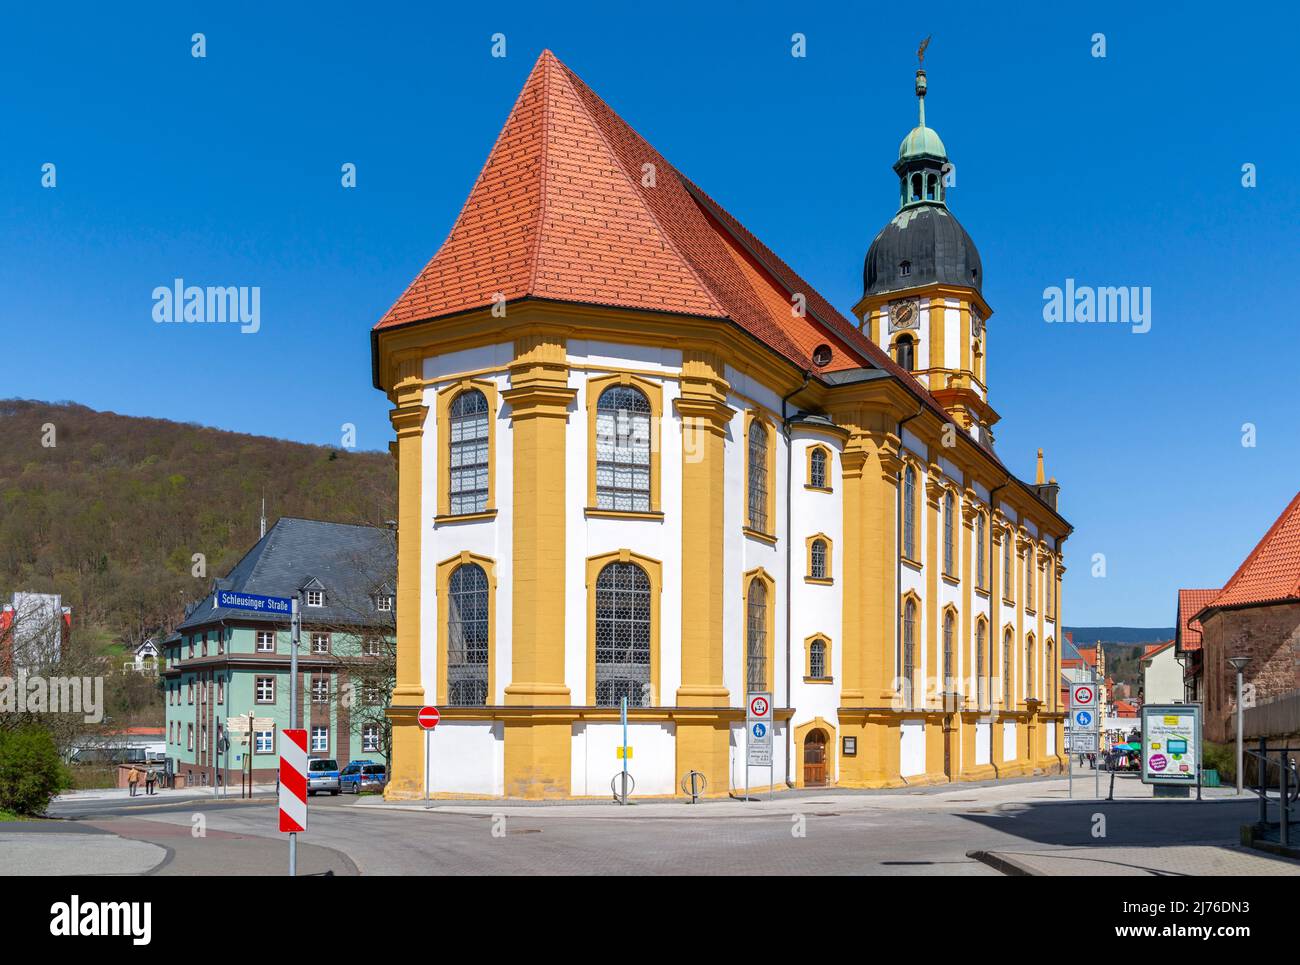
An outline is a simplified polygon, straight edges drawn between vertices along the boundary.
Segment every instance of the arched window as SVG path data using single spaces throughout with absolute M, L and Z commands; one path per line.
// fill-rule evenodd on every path
M 1012 552 L 1012 533 L 1008 530 L 1003 533 L 1003 567 L 1004 571 L 1003 578 L 1003 597 L 1008 600 L 1013 599 Z
M 809 485 L 815 488 L 828 488 L 827 458 L 825 449 L 815 448 L 810 453 L 809 476 Z
M 1031 544 L 1026 551 L 1025 562 L 1025 608 L 1030 609 L 1035 609 L 1034 586 L 1035 554 L 1034 548 Z
M 488 580 L 485 571 L 476 563 L 464 563 L 452 572 L 448 585 L 447 670 L 448 701 L 453 706 L 485 706 L 488 700 L 489 620 Z
M 983 512 L 977 512 L 975 521 L 976 537 L 976 585 L 982 587 L 986 585 L 985 567 L 986 563 L 986 550 L 985 546 L 986 532 L 985 518 Z
M 909 709 L 913 707 L 913 700 L 915 676 L 916 605 L 914 600 L 909 598 L 904 605 L 902 659 L 902 685 L 904 706 Z
M 977 683 L 977 706 L 982 709 L 985 705 L 986 697 L 986 666 L 985 662 L 986 646 L 986 629 L 984 623 L 980 622 L 976 628 L 976 649 L 975 660 Z
M 812 541 L 809 548 L 809 576 L 813 579 L 827 579 L 829 576 L 827 568 L 827 544 L 825 540 L 819 538 Z
M 596 582 L 595 627 L 595 665 L 596 701 L 597 706 L 619 706 L 622 698 L 627 697 L 629 707 L 648 707 L 651 702 L 651 582 L 644 569 L 632 562 L 611 562 L 601 569 Z
M 766 425 L 756 419 L 751 422 L 748 434 L 748 507 L 750 528 L 763 532 L 768 532 L 768 435 Z
M 1044 592 L 1046 612 L 1049 617 L 1055 616 L 1055 573 L 1054 560 L 1049 556 L 1046 562 L 1046 583 L 1044 587 Z
M 911 371 L 915 368 L 915 344 L 913 338 L 909 335 L 900 335 L 895 342 L 895 361 L 903 369 Z
M 1049 640 L 1046 645 L 1045 654 L 1045 666 L 1047 697 L 1050 709 L 1054 712 L 1057 708 L 1059 689 L 1059 675 L 1055 667 L 1053 642 Z
M 903 487 L 903 553 L 909 559 L 916 559 L 915 497 L 916 493 L 916 472 L 914 467 L 909 464 L 904 470 Z
M 483 512 L 487 507 L 489 484 L 489 406 L 483 393 L 475 388 L 459 393 L 451 405 L 449 424 L 450 512 L 456 514 Z
M 809 676 L 813 678 L 824 678 L 829 676 L 826 665 L 826 645 L 823 640 L 814 639 L 809 646 Z
M 954 638 L 954 618 L 952 612 L 948 611 L 945 615 L 943 626 L 943 688 L 945 694 L 955 693 Z
M 1033 698 L 1035 689 L 1034 670 L 1034 639 L 1031 634 L 1026 640 L 1024 670 L 1024 687 L 1026 699 Z
M 927 184 L 926 197 L 927 200 L 937 200 L 938 196 L 938 177 L 934 174 L 928 174 L 926 180 Z
M 746 683 L 747 693 L 767 691 L 767 587 L 761 579 L 753 578 L 749 585 L 746 604 Z
M 920 201 L 922 198 L 922 185 L 923 179 L 921 173 L 914 173 L 911 179 L 911 201 Z
M 944 574 L 953 575 L 955 568 L 955 501 L 951 491 L 946 491 L 944 498 L 943 508 L 944 520 Z
M 634 386 L 614 385 L 604 390 L 598 399 L 596 411 L 596 489 L 597 509 L 649 512 L 651 507 L 651 406 L 645 395 Z
M 1005 633 L 1002 658 L 1003 702 L 1004 709 L 1012 709 L 1012 658 L 1013 654 L 1012 633 L 1009 628 Z

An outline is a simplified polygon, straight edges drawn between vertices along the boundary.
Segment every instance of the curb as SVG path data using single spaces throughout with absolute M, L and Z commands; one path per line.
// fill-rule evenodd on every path
M 998 853 L 978 850 L 966 851 L 966 856 L 987 865 L 1006 876 L 1042 876 L 1041 873 L 1032 870 L 1027 866 L 1019 863 Z

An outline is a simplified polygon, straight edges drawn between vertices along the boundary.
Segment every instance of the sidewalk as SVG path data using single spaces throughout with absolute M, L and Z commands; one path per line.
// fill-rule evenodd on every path
M 133 799 L 130 795 L 129 788 L 108 788 L 67 791 L 55 797 L 52 803 L 76 803 L 98 801 L 135 800 L 167 803 L 201 798 L 211 800 L 240 800 L 239 788 L 235 786 L 228 789 L 224 799 L 219 795 L 214 795 L 214 789 L 211 786 L 179 789 L 159 789 L 152 795 L 147 795 L 142 786 Z M 274 796 L 277 790 L 274 783 L 254 786 L 254 796 Z
M 1187 876 L 1210 877 L 1237 876 L 1294 876 L 1300 873 L 1300 861 L 1271 856 L 1235 845 L 1219 844 L 1156 847 L 1107 846 L 1030 851 L 969 851 L 967 855 L 1011 876 Z
M 682 799 L 633 799 L 625 808 L 608 799 L 536 801 L 516 799 L 463 799 L 435 798 L 427 809 L 423 800 L 387 801 L 380 797 L 361 797 L 353 807 L 436 814 L 482 814 L 484 810 L 507 816 L 527 816 L 544 807 L 548 817 L 578 817 L 586 819 L 747 817 L 794 813 L 822 806 L 832 806 L 839 812 L 874 809 L 905 810 L 932 809 L 968 810 L 974 807 L 1000 807 L 1010 805 L 1094 802 L 1094 771 L 1075 771 L 1072 799 L 1067 776 L 1021 778 L 998 782 L 957 783 L 923 787 L 864 790 L 837 788 L 779 790 L 769 798 L 766 794 L 748 800 L 710 798 L 693 805 Z M 1153 800 L 1152 788 L 1130 774 L 1117 774 L 1114 787 L 1115 801 Z M 1232 788 L 1203 788 L 1203 802 L 1237 800 Z M 1110 774 L 1102 774 L 1100 801 L 1110 791 Z

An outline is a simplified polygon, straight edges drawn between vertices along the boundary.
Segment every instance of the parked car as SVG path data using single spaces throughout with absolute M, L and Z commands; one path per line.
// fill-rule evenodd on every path
M 359 793 L 363 791 L 382 790 L 387 780 L 385 764 L 362 760 L 349 763 L 340 773 L 340 783 L 342 790 L 353 793 Z
M 308 795 L 313 796 L 319 791 L 327 791 L 332 795 L 338 795 L 341 789 L 339 768 L 336 759 L 314 759 L 308 761 L 307 788 Z

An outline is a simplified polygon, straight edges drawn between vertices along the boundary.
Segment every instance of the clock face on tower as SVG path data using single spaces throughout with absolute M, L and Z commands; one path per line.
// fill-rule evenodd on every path
M 919 299 L 905 299 L 890 304 L 890 330 L 894 331 L 918 328 L 919 322 Z

